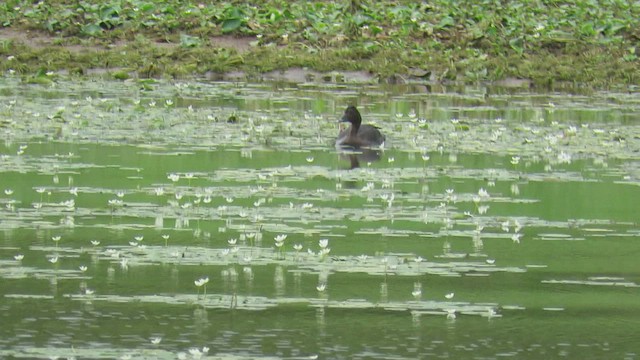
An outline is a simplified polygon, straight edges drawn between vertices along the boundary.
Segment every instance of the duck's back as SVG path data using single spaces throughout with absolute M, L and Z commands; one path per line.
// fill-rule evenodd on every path
M 351 133 L 351 127 L 340 132 L 335 144 L 337 145 L 360 147 L 377 147 L 383 145 L 385 141 L 385 136 L 374 126 L 365 124 L 360 126 L 356 135 L 354 137 Z
M 381 133 L 377 127 L 370 125 L 365 124 L 360 127 L 356 136 L 360 139 L 367 145 L 364 146 L 380 146 L 384 144 L 385 140 L 385 136 Z

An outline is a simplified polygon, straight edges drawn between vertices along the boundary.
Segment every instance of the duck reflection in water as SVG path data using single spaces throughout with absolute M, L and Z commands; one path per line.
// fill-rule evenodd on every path
M 376 161 L 380 159 L 380 150 L 384 147 L 385 137 L 377 127 L 368 124 L 362 125 L 362 118 L 360 113 L 355 106 L 348 106 L 339 122 L 347 122 L 351 125 L 346 129 L 341 131 L 336 140 L 336 147 L 345 151 L 340 156 L 349 160 L 351 169 L 359 167 L 360 161 L 367 162 Z

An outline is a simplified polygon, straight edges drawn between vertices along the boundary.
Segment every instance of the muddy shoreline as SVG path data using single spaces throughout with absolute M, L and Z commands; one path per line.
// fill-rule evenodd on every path
M 412 83 L 455 84 L 483 83 L 509 87 L 525 88 L 532 87 L 540 88 L 575 87 L 601 88 L 635 86 L 633 81 L 622 81 L 614 78 L 590 79 L 573 78 L 551 73 L 531 77 L 508 74 L 488 80 L 469 79 L 463 66 L 458 69 L 460 73 L 452 77 L 449 69 L 443 69 L 437 64 L 425 64 L 421 67 L 405 66 L 383 66 L 369 60 L 364 67 L 358 60 L 331 62 L 337 60 L 330 57 L 323 63 L 303 60 L 289 64 L 278 62 L 277 56 L 290 58 L 302 50 L 294 46 L 283 46 L 263 47 L 255 46 L 255 37 L 241 37 L 226 35 L 209 37 L 207 44 L 195 49 L 185 49 L 177 43 L 137 39 L 130 41 L 121 40 L 106 42 L 69 37 L 54 36 L 37 31 L 2 28 L 0 32 L 0 42 L 4 43 L 4 61 L 0 63 L 1 70 L 24 75 L 28 77 L 41 75 L 44 70 L 62 75 L 101 76 L 122 80 L 130 78 L 202 78 L 214 81 L 280 81 L 298 83 L 310 82 L 325 83 L 375 83 L 398 84 Z M 574 72 L 594 74 L 595 69 L 580 69 L 577 63 Z M 545 60 L 533 57 L 530 62 L 539 62 Z

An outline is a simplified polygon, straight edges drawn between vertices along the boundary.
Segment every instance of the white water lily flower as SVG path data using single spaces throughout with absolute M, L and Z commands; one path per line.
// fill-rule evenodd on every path
M 523 227 L 523 225 L 517 220 L 519 219 L 515 219 L 514 222 L 514 232 L 518 234 Z
M 422 294 L 422 284 L 419 282 L 414 282 L 414 288 L 412 292 L 412 294 L 417 300 Z
M 510 231 L 509 228 L 509 221 L 507 221 L 509 220 L 505 221 L 501 223 L 501 227 L 504 232 L 508 232 Z
M 200 278 L 194 281 L 194 284 L 198 287 L 200 287 L 208 283 L 209 281 L 208 275 L 204 277 Z
M 454 320 L 456 317 L 456 310 L 454 309 L 448 309 L 446 310 L 447 314 L 447 319 Z
M 516 234 L 513 234 L 511 238 L 514 243 L 518 243 L 518 244 L 520 243 L 520 239 L 522 236 L 522 234 L 518 233 L 514 233 Z
M 199 349 L 195 348 L 192 348 L 188 350 L 191 355 L 194 359 L 199 359 L 202 357 L 202 353 Z

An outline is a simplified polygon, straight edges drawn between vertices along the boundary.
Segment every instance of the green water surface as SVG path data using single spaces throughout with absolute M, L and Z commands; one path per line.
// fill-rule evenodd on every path
M 553 358 L 636 359 L 640 351 L 640 233 L 638 207 L 640 196 L 640 95 L 636 93 L 539 93 L 515 89 L 353 85 L 137 82 L 74 81 L 56 79 L 52 86 L 26 85 L 11 76 L 0 79 L 0 357 L 6 358 L 287 358 L 291 359 L 434 358 Z M 367 122 L 376 123 L 387 136 L 387 148 L 366 153 L 344 153 L 333 146 L 341 113 L 348 104 L 357 104 Z M 195 284 L 206 276 L 206 285 Z

